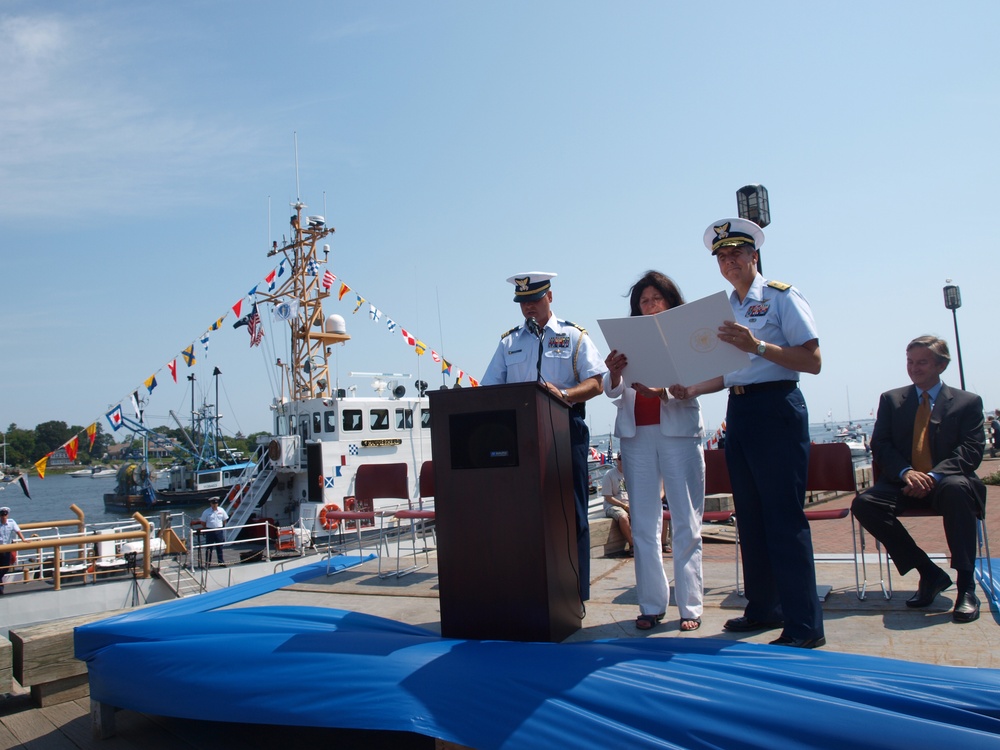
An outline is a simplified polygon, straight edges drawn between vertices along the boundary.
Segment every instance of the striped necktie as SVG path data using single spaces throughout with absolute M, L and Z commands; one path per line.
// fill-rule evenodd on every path
M 928 430 L 931 412 L 930 395 L 925 391 L 922 395 L 921 402 L 917 410 L 914 423 L 911 463 L 913 469 L 925 473 L 929 472 L 933 465 L 930 451 Z

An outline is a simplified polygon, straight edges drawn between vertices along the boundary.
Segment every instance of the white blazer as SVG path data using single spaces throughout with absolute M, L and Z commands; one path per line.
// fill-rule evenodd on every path
M 689 437 L 704 438 L 704 428 L 700 406 L 697 399 L 676 399 L 671 397 L 665 402 L 660 399 L 660 427 L 662 435 L 673 437 Z M 636 436 L 635 411 L 636 391 L 626 384 L 623 377 L 617 388 L 612 386 L 610 373 L 604 377 L 604 388 L 606 395 L 613 398 L 617 411 L 614 431 L 615 437 L 630 438 Z

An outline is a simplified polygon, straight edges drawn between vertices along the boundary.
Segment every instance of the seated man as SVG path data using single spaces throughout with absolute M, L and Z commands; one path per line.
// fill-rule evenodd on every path
M 951 564 L 957 574 L 957 593 L 952 621 L 960 623 L 972 622 L 980 616 L 980 604 L 974 593 L 974 571 L 977 537 L 977 516 L 985 510 L 986 488 L 975 472 L 984 457 L 983 402 L 978 395 L 948 386 L 939 379 L 951 359 L 946 342 L 933 336 L 921 336 L 910 342 L 906 350 L 907 372 L 913 385 L 885 392 L 881 396 L 871 442 L 872 456 L 881 473 L 876 483 L 856 498 L 851 509 L 861 525 L 886 548 L 901 575 L 916 567 L 920 575 L 918 590 L 906 605 L 918 608 L 929 606 L 938 594 L 953 585 L 948 574 L 932 562 L 896 517 L 905 508 L 931 508 L 943 516 L 944 530 L 951 554 Z
M 602 479 L 602 486 L 601 491 L 604 498 L 604 509 L 606 517 L 614 519 L 619 529 L 627 541 L 629 549 L 628 555 L 632 555 L 633 541 L 629 512 L 628 495 L 624 488 L 624 478 L 621 468 L 621 454 L 617 453 L 614 457 L 612 469 L 606 473 Z

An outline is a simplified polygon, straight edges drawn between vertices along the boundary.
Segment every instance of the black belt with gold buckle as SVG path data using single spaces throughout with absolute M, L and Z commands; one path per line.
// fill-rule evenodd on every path
M 750 394 L 757 392 L 771 390 L 781 390 L 788 393 L 798 387 L 798 381 L 792 380 L 781 380 L 779 381 L 771 381 L 760 383 L 741 385 L 736 385 L 729 388 L 729 393 L 736 396 Z

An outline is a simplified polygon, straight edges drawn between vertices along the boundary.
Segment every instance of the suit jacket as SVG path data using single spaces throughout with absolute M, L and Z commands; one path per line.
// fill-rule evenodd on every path
M 663 435 L 671 437 L 689 437 L 704 438 L 704 430 L 700 405 L 697 399 L 678 399 L 670 398 L 667 402 L 660 401 L 660 430 Z M 604 377 L 604 390 L 609 397 L 617 399 L 614 403 L 617 409 L 614 433 L 617 437 L 630 438 L 636 436 L 635 411 L 636 391 L 625 383 L 625 378 L 621 380 L 617 388 L 612 387 L 610 374 Z
M 929 424 L 929 437 L 933 466 L 930 472 L 942 475 L 962 475 L 973 477 L 983 458 L 984 448 L 984 420 L 982 398 L 976 394 L 943 384 L 935 403 Z M 870 443 L 874 461 L 879 465 L 882 478 L 891 482 L 901 484 L 900 473 L 911 464 L 912 443 L 914 422 L 919 402 L 915 386 L 911 385 L 883 393 L 880 399 L 877 417 Z

